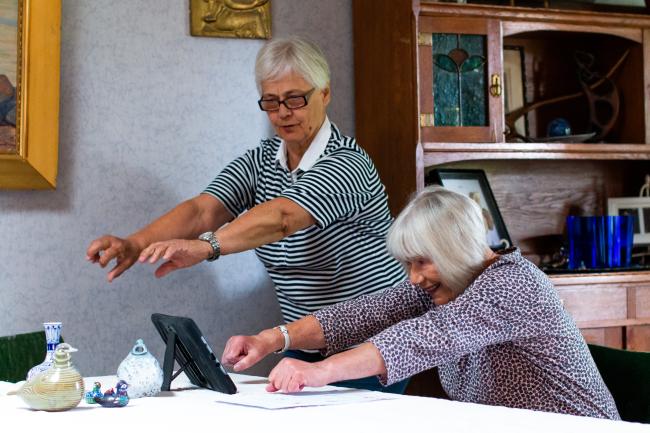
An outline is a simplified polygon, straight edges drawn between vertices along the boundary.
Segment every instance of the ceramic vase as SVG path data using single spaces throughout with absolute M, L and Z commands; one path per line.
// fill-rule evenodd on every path
M 47 322 L 42 324 L 45 328 L 46 346 L 46 355 L 43 362 L 31 368 L 28 372 L 26 380 L 31 380 L 34 376 L 47 370 L 52 366 L 54 354 L 56 347 L 60 342 L 62 323 L 60 322 Z
M 56 348 L 52 367 L 40 374 L 35 375 L 32 379 L 25 382 L 18 390 L 10 392 L 6 395 L 18 395 L 32 409 L 48 411 L 62 411 L 77 407 L 84 394 L 84 383 L 82 377 L 72 363 L 70 353 L 77 351 L 66 343 L 61 343 Z
M 160 392 L 163 380 L 163 372 L 158 362 L 154 356 L 149 353 L 142 339 L 138 339 L 131 351 L 127 356 L 120 364 L 117 371 L 117 376 L 120 380 L 124 380 L 129 384 L 128 393 L 130 398 L 138 398 L 148 396 L 154 396 Z

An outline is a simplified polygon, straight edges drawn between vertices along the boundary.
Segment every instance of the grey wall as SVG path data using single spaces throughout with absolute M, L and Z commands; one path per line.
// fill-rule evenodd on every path
M 252 252 L 224 257 L 214 264 L 204 263 L 156 281 L 151 265 L 137 265 L 113 283 L 106 283 L 105 271 L 85 261 L 85 250 L 92 239 L 105 233 L 126 236 L 182 200 L 199 193 L 223 166 L 270 132 L 266 117 L 256 106 L 257 95 L 253 75 L 254 58 L 263 41 L 189 37 L 188 0 L 63 0 L 62 23 L 59 173 L 56 191 L 0 191 L 0 336 L 42 329 L 41 322 L 61 320 L 65 339 L 79 349 L 75 361 L 83 375 L 113 374 L 137 338 L 141 338 L 161 361 L 163 348 L 149 318 L 153 311 L 193 317 L 219 356 L 229 335 L 253 332 L 282 322 L 270 279 Z M 329 116 L 347 135 L 354 133 L 351 2 L 347 0 L 272 0 L 273 35 L 301 34 L 320 43 L 331 62 L 333 95 Z M 250 372 L 264 375 L 276 360 L 270 360 Z

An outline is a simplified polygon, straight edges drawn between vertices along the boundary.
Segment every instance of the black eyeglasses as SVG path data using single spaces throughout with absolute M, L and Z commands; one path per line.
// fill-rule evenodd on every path
M 258 100 L 258 105 L 262 111 L 278 111 L 280 107 L 280 104 L 282 104 L 288 109 L 292 110 L 301 108 L 306 106 L 312 93 L 314 92 L 315 88 L 313 88 L 303 95 L 297 95 L 288 97 L 283 100 L 275 99 L 262 99 Z

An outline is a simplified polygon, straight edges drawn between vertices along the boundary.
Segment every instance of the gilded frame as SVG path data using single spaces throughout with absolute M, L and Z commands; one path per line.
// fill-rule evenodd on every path
M 212 37 L 237 38 L 271 39 L 271 0 L 190 0 L 190 32 L 191 36 Z
M 18 0 L 18 44 L 16 100 L 16 143 L 15 152 L 0 153 L 0 188 L 11 189 L 52 189 L 56 187 L 58 159 L 58 128 L 59 106 L 60 52 L 61 0 Z

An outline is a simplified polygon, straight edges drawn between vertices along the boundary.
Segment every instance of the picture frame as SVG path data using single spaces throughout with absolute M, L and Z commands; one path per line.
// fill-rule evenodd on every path
M 633 245 L 646 245 L 650 244 L 650 197 L 618 197 L 616 198 L 608 198 L 607 202 L 608 206 L 608 215 L 616 216 L 619 215 L 630 215 L 635 216 Z
M 0 150 L 0 188 L 11 189 L 52 189 L 56 187 L 56 181 L 58 165 L 58 131 L 59 105 L 61 0 L 17 0 L 16 40 L 17 44 L 16 56 L 15 115 L 15 141 L 13 146 L 5 144 Z
M 494 250 L 498 250 L 511 247 L 512 243 L 486 176 L 484 170 L 474 169 L 432 169 L 427 175 L 426 184 L 437 184 L 453 191 L 469 197 L 476 201 L 482 209 L 486 224 L 488 245 Z
M 271 0 L 190 0 L 190 32 L 191 36 L 212 37 L 239 38 L 271 39 Z

